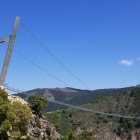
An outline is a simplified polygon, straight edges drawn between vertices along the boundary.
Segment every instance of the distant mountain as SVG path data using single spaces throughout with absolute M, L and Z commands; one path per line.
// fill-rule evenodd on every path
M 76 105 L 80 105 L 85 104 L 92 101 L 96 101 L 95 100 L 105 96 L 109 96 L 119 94 L 120 92 L 124 92 L 124 91 L 133 89 L 134 87 L 116 88 L 118 89 L 113 88 L 111 89 L 106 89 L 90 90 L 86 90 L 76 89 L 67 87 L 65 88 L 45 88 L 39 89 L 41 88 L 35 89 L 21 93 L 16 94 L 16 95 L 21 97 L 27 100 L 29 95 L 36 94 L 42 95 L 44 97 L 50 100 L 54 100 L 70 104 Z M 57 110 L 65 108 L 64 106 L 54 104 L 49 102 L 47 109 L 47 111 Z
M 137 85 L 136 86 L 136 87 L 140 87 L 140 84 L 139 84 Z

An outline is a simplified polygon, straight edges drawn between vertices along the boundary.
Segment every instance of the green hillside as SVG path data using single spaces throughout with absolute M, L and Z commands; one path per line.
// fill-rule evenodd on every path
M 46 98 L 49 98 L 51 96 L 54 100 L 70 104 L 77 105 L 87 104 L 88 103 L 94 101 L 103 97 L 108 96 L 119 94 L 121 92 L 128 90 L 134 89 L 136 87 L 127 87 L 125 88 L 111 89 L 107 89 L 89 90 L 84 90 L 69 88 L 62 88 L 46 89 L 47 88 L 41 89 L 36 89 L 32 90 L 17 94 L 16 95 L 21 97 L 27 100 L 28 96 L 32 94 L 38 94 Z M 66 107 L 49 102 L 48 106 L 46 110 L 46 111 L 50 112 L 48 111 L 56 110 L 65 109 Z M 49 92 L 49 96 L 48 94 Z
M 62 135 L 66 135 L 69 131 L 69 129 L 73 130 L 77 135 L 81 135 L 84 133 L 89 133 L 95 136 L 99 139 L 108 139 L 114 137 L 118 137 L 126 139 L 131 139 L 131 138 L 136 132 L 135 136 L 136 138 L 140 137 L 140 123 L 138 120 L 109 117 L 95 114 L 87 112 L 81 111 L 74 109 L 69 109 L 71 108 L 59 111 L 55 111 L 51 113 L 47 113 L 46 115 L 50 122 L 54 124 L 56 127 L 58 132 L 62 134 Z M 124 115 L 133 116 L 140 116 L 140 88 L 135 88 L 133 89 L 124 91 L 119 94 L 98 99 L 95 101 L 91 101 L 87 104 L 81 105 L 83 107 L 92 109 L 111 113 L 115 113 Z

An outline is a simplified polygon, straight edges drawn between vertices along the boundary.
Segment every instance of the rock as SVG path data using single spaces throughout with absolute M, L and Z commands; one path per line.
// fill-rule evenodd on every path
M 12 103 L 16 101 L 21 102 L 23 104 L 28 104 L 25 100 L 18 96 L 13 96 L 15 95 L 8 94 L 8 98 L 11 103 Z
M 35 122 L 40 124 L 40 119 L 37 115 L 35 118 Z
M 35 121 L 32 120 L 30 121 L 32 126 L 35 127 L 36 125 Z
M 44 137 L 44 133 L 42 131 L 41 133 L 41 137 Z
M 39 137 L 39 133 L 37 129 L 34 128 L 32 131 L 33 131 L 34 135 L 38 138 Z
M 47 135 L 49 135 L 50 137 L 51 133 L 51 128 L 48 126 L 46 126 L 46 131 Z
M 38 134 L 38 133 L 37 129 L 34 129 L 32 130 L 34 134 Z
M 40 120 L 39 116 L 37 116 L 33 119 L 35 119 L 36 125 L 39 129 L 40 127 L 41 129 Z
M 30 124 L 28 128 L 28 137 L 29 135 L 31 139 L 36 140 L 43 140 L 41 139 L 46 138 L 46 140 L 47 140 L 48 136 L 52 137 L 54 140 L 56 140 L 60 139 L 61 135 L 58 133 L 56 131 L 55 127 L 48 122 L 46 117 L 43 117 L 39 118 L 41 117 L 34 115 L 36 114 L 33 114 L 33 118 L 30 122 Z M 37 123 L 39 123 L 39 127 L 38 125 Z
M 52 129 L 48 126 L 46 126 L 46 130 L 50 130 Z

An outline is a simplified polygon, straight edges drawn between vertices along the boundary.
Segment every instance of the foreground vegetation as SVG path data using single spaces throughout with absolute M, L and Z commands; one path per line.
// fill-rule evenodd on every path
M 8 138 L 8 136 L 7 131 L 11 137 L 17 138 L 17 139 L 21 137 L 22 136 L 27 134 L 27 127 L 29 123 L 29 121 L 32 117 L 31 110 L 29 106 L 21 103 L 22 102 L 13 102 L 13 104 L 10 104 L 8 99 L 8 95 L 5 91 L 0 89 L 0 139 L 3 140 L 7 140 Z
M 47 99 L 46 99 L 39 95 L 32 95 L 29 97 L 30 105 L 22 102 L 22 100 L 18 101 L 17 102 L 18 98 L 14 101 L 8 99 L 8 94 L 5 90 L 1 90 L 0 88 L 0 140 L 9 140 L 7 139 L 14 140 L 33 140 L 40 137 L 40 132 L 38 128 L 38 127 L 41 129 L 40 119 L 41 115 L 41 110 L 42 108 L 47 106 Z M 48 136 L 50 135 L 50 128 L 47 132 L 46 130 L 46 137 L 47 135 L 50 139 L 52 137 Z M 30 127 L 33 128 L 31 132 L 30 133 L 29 131 Z M 37 121 L 38 122 L 34 121 L 36 117 Z M 33 136 L 34 135 L 33 132 L 37 135 L 35 136 Z M 32 137 L 31 139 L 30 135 L 32 133 Z M 43 121 L 46 122 L 46 120 Z

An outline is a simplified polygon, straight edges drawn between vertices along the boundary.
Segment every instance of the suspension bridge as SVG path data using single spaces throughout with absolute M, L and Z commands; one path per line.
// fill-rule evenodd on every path
M 58 82 L 60 87 L 60 85 L 61 85 L 69 87 L 75 87 L 75 82 L 74 85 L 73 86 L 73 81 L 68 79 L 66 76 L 69 74 L 73 79 L 75 81 L 75 79 L 78 84 L 76 85 L 81 85 L 85 88 L 87 89 L 91 89 L 91 87 L 82 80 L 74 73 L 51 52 L 46 45 L 43 44 L 39 38 L 35 36 L 30 29 L 26 27 L 26 26 L 22 21 L 21 22 L 19 17 L 16 17 L 16 18 L 12 33 L 10 36 L 6 37 L 0 39 L 0 43 L 4 45 L 5 49 L 6 48 L 8 44 L 8 49 L 5 51 L 2 51 L 2 54 L 4 62 L 5 63 L 1 64 L 0 83 L 1 88 L 5 87 L 6 89 L 16 93 L 24 92 L 26 90 L 17 89 L 17 87 L 11 86 L 9 86 L 9 82 L 11 85 L 13 80 L 19 86 L 23 88 L 22 85 L 26 85 L 23 83 L 27 83 L 26 86 L 30 87 L 30 86 L 34 87 L 34 84 L 36 85 L 34 78 L 35 74 L 34 71 L 36 72 L 43 73 L 42 75 L 40 74 L 36 77 L 37 81 L 41 83 L 43 82 L 46 83 L 46 78 L 48 82 L 49 85 L 54 80 Z M 69 104 L 63 103 L 63 102 L 48 100 L 51 102 L 61 105 L 80 110 L 97 114 L 121 118 L 136 119 L 140 119 L 140 117 L 136 117 L 118 114 L 109 113 L 80 107 Z M 9 66 L 10 68 L 11 73 L 7 71 Z M 7 80 L 7 76 L 9 78 L 10 76 L 10 80 Z M 14 72 L 15 76 L 11 76 Z M 17 55 L 12 55 L 12 52 Z M 33 83 L 32 86 L 28 83 Z M 20 39 L 19 36 L 23 36 Z M 28 64 L 24 64 L 25 61 Z M 22 78 L 18 78 L 22 75 Z M 6 57 L 4 54 L 6 52 Z M 60 72 L 62 73 L 58 72 L 58 68 Z M 19 32 L 18 31 L 18 26 L 19 28 Z M 19 27 L 19 23 L 20 23 L 20 27 Z M 35 54 L 33 53 L 38 52 Z M 11 63 L 14 62 L 13 64 Z M 47 65 L 48 67 L 45 66 Z M 25 81 L 27 80 L 28 82 Z

